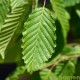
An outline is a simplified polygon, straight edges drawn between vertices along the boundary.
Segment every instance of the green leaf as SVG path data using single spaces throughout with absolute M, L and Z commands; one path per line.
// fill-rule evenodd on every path
M 78 9 L 76 9 L 76 12 L 79 17 L 80 17 L 80 10 Z
M 76 5 L 75 9 L 76 7 L 76 12 L 80 19 L 80 5 Z
M 45 69 L 39 72 L 35 72 L 37 73 L 32 74 L 32 76 L 30 76 L 29 80 L 54 80 L 52 79 L 57 80 L 58 80 L 58 78 L 52 71 L 48 69 Z
M 0 31 L 1 31 L 2 26 L 6 17 L 7 14 L 9 10 L 9 5 L 7 0 L 0 0 Z
M 65 46 L 62 52 L 62 54 L 69 55 L 76 55 L 80 53 L 80 46 L 76 45 L 75 46 L 71 46 L 67 45 L 69 46 Z
M 69 28 L 69 22 L 67 17 L 66 16 L 66 11 L 64 7 L 64 3 L 63 0 L 50 0 L 50 1 L 52 5 L 52 7 L 60 23 L 62 27 L 62 31 L 64 36 L 64 40 L 67 36 L 67 35 Z
M 29 2 L 27 1 L 29 0 L 10 0 L 11 6 L 12 9 L 16 9 L 15 8 L 23 5 Z
M 78 76 L 79 78 L 78 80 L 80 79 L 80 59 L 79 60 L 79 61 L 75 67 L 75 76 Z
M 53 52 L 54 54 L 56 36 L 55 35 L 55 30 L 56 30 L 54 21 L 51 16 L 51 14 L 49 10 L 43 7 L 44 8 L 39 8 L 35 9 L 29 17 L 28 21 L 26 22 L 24 28 L 25 28 L 23 32 L 23 36 L 22 43 L 23 41 L 22 49 L 23 47 L 23 51 L 22 55 L 23 53 L 23 58 L 26 65 L 26 67 L 29 73 L 30 72 L 40 69 L 38 68 L 46 61 L 48 61 L 49 57 L 50 59 Z
M 8 49 L 9 44 L 12 39 L 14 35 L 17 36 L 15 34 L 18 29 L 19 31 L 19 27 L 21 30 L 22 24 L 24 21 L 25 15 L 26 15 L 29 8 L 29 5 L 27 4 L 19 7 L 18 7 L 11 11 L 11 13 L 7 15 L 7 18 L 5 19 L 5 23 L 3 24 L 2 29 L 0 33 L 0 54 L 2 57 L 4 59 L 6 51 L 7 47 Z
M 69 61 L 62 62 L 57 65 L 55 70 L 54 73 L 59 76 L 59 78 L 60 80 L 64 80 L 64 76 L 65 78 L 65 80 L 73 80 L 71 78 L 67 79 L 67 76 L 73 76 L 74 75 L 75 67 L 75 63 L 77 62 L 73 61 L 69 60 Z
M 6 80 L 19 80 L 20 77 L 26 73 L 26 68 L 24 66 L 21 66 L 17 67 L 17 68 L 11 75 L 6 78 Z
M 58 77 L 53 73 L 52 72 L 52 71 L 48 69 L 45 69 L 39 73 L 41 78 L 41 80 L 54 80 L 52 79 L 57 80 L 58 80 Z
M 75 6 L 75 5 L 80 3 L 80 0 L 64 0 L 64 6 L 67 7 Z

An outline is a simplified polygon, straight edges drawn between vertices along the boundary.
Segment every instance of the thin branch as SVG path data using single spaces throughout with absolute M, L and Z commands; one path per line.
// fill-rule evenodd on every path
M 45 7 L 46 1 L 47 0 L 44 0 L 44 4 L 43 7 Z
M 80 46 L 80 43 L 68 43 L 70 44 L 66 44 L 69 46 Z
M 80 54 L 76 55 L 73 56 L 73 55 L 70 56 L 62 55 L 60 59 L 55 62 L 50 64 L 46 66 L 41 69 L 42 70 L 46 68 L 51 67 L 50 70 L 51 68 L 51 70 L 61 62 L 65 61 L 66 60 L 72 60 L 76 58 L 80 57 Z

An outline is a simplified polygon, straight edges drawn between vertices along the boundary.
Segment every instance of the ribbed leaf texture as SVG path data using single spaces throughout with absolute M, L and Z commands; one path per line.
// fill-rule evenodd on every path
M 67 80 L 67 76 L 73 76 L 74 75 L 75 67 L 75 62 L 69 61 L 65 61 L 67 62 L 62 62 L 57 65 L 54 73 L 59 76 L 59 80 L 64 80 L 64 76 L 65 78 L 65 80 Z M 70 78 L 68 78 L 68 80 L 73 80 Z
M 57 80 L 58 80 L 58 78 L 55 74 L 50 71 L 52 70 L 46 69 L 45 69 L 39 73 L 41 78 L 41 80 L 54 80 L 52 79 Z
M 67 17 L 66 16 L 66 10 L 65 12 L 64 4 L 63 0 L 50 0 L 52 5 L 52 7 L 58 19 L 59 20 L 62 27 L 62 31 L 65 39 L 67 37 L 67 33 L 69 29 L 69 22 Z
M 12 9 L 16 9 L 15 8 L 27 3 L 28 0 L 10 0 Z
M 25 28 L 23 32 L 23 40 L 22 38 L 23 46 L 22 44 L 23 52 L 23 58 L 26 65 L 26 67 L 29 73 L 30 72 L 34 71 L 38 69 L 39 69 L 39 68 L 41 65 L 42 64 L 46 61 L 48 61 L 49 57 L 50 59 L 53 52 L 54 53 L 55 50 L 54 49 L 56 45 L 55 44 L 56 37 L 55 34 L 56 27 L 55 29 L 54 21 L 51 16 L 51 14 L 49 10 L 43 7 L 44 8 L 39 8 L 35 9 L 29 17 L 28 21 L 26 22 L 24 28 Z
M 9 5 L 7 0 L 0 0 L 0 32 L 2 27 L 2 26 L 4 22 L 4 18 L 5 19 L 7 14 L 9 10 Z
M 20 76 L 21 77 L 24 73 L 25 75 L 26 69 L 24 66 L 21 66 L 17 67 L 17 69 L 12 73 L 13 74 L 9 76 L 5 79 L 8 80 L 19 80 Z
M 64 6 L 67 7 L 75 6 L 75 5 L 80 3 L 80 0 L 64 0 Z
M 3 26 L 2 25 L 2 29 L 0 33 L 0 54 L 2 57 L 2 58 L 6 57 L 4 56 L 7 48 L 12 38 L 15 33 L 16 30 L 20 28 L 26 14 L 29 7 L 29 5 L 27 4 L 22 6 L 21 6 L 14 9 L 13 9 L 9 15 L 7 15 L 7 19 L 6 17 L 5 22 Z

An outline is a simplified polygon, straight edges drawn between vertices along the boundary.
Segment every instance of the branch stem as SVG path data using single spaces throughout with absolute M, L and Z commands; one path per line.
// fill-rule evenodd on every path
M 44 4 L 43 6 L 44 8 L 46 4 L 46 0 L 44 0 Z
M 69 55 L 71 56 L 63 55 L 61 56 L 60 59 L 48 65 L 47 65 L 40 69 L 41 70 L 46 69 L 44 68 L 52 67 L 50 68 L 51 70 L 61 62 L 65 61 L 66 60 L 72 60 L 76 58 L 80 57 L 80 54 L 76 55 Z

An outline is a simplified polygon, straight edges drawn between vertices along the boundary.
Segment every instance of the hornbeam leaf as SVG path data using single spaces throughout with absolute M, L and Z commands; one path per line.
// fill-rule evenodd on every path
M 47 9 L 43 7 L 44 8 L 39 8 L 35 9 L 29 17 L 28 21 L 26 22 L 24 27 L 23 36 L 22 43 L 23 41 L 22 49 L 23 47 L 23 53 L 22 51 L 24 61 L 26 65 L 26 67 L 29 73 L 30 72 L 34 71 L 38 69 L 39 69 L 40 66 L 46 61 L 48 61 L 49 57 L 50 59 L 53 52 L 54 54 L 56 36 L 55 35 L 55 30 L 56 30 L 54 21 L 51 16 L 51 12 Z
M 50 0 L 50 1 L 52 5 L 52 7 L 60 23 L 62 27 L 62 33 L 63 31 L 64 40 L 67 36 L 67 34 L 69 30 L 69 23 L 68 19 L 66 15 L 66 10 L 65 9 L 63 0 Z
M 17 7 L 21 6 L 21 5 L 26 4 L 28 2 L 28 0 L 10 0 L 11 6 L 12 9 L 15 9 Z M 29 1 L 30 1 L 30 0 Z
M 64 2 L 64 6 L 67 7 L 75 6 L 75 5 L 80 3 L 80 0 L 63 0 Z
M 41 80 L 58 80 L 58 78 L 52 71 L 48 69 L 45 69 L 39 73 L 41 78 Z
M 31 75 L 29 79 L 30 80 L 58 80 L 58 77 L 49 69 L 45 69 L 39 72 L 37 72 Z
M 21 6 L 16 8 L 12 10 L 10 14 L 7 15 L 7 18 L 6 18 L 1 30 L 0 35 L 0 54 L 2 57 L 4 59 L 7 48 L 9 44 L 15 33 L 17 29 L 21 28 L 22 24 L 24 20 L 25 16 L 27 13 L 29 6 L 28 4 Z
M 65 80 L 63 79 L 68 80 L 72 80 L 72 78 L 69 78 L 72 77 L 74 74 L 75 69 L 75 65 L 77 61 L 76 59 L 72 61 L 71 60 L 59 63 L 56 67 L 55 71 L 53 72 L 57 75 L 58 75 L 60 80 Z M 69 77 L 67 77 L 68 75 Z
M 0 0 L 0 31 L 1 31 L 2 26 L 6 17 L 7 14 L 9 10 L 9 5 L 7 0 Z

